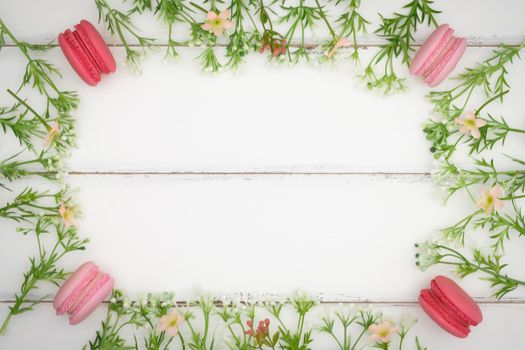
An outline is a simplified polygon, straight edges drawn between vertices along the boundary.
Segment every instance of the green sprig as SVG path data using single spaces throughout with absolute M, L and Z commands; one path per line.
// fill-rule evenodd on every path
M 95 0 L 99 15 L 99 22 L 103 21 L 106 25 L 106 27 L 112 36 L 117 36 L 124 47 L 126 51 L 126 63 L 133 71 L 141 71 L 140 63 L 148 51 L 153 48 L 154 39 L 143 36 L 135 26 L 130 17 L 133 12 L 141 12 L 144 8 L 145 1 L 134 1 L 135 6 L 127 13 L 117 10 L 110 6 L 106 0 Z M 127 36 L 137 40 L 140 50 L 133 47 L 129 42 Z
M 7 92 L 14 100 L 13 106 L 0 108 L 0 124 L 4 133 L 11 131 L 23 148 L 13 155 L 0 161 L 0 181 L 12 182 L 26 176 L 39 175 L 54 181 L 62 171 L 61 158 L 74 143 L 74 122 L 70 114 L 78 106 L 78 97 L 76 92 L 59 89 L 55 79 L 60 77 L 60 73 L 54 65 L 43 59 L 32 57 L 35 51 L 45 51 L 51 48 L 50 44 L 31 44 L 17 39 L 0 19 L 0 46 L 4 46 L 7 39 L 14 43 L 27 62 L 20 86 L 14 91 L 8 88 Z M 36 255 L 29 259 L 30 267 L 23 277 L 19 292 L 15 296 L 15 301 L 0 328 L 0 334 L 5 333 L 12 317 L 30 311 L 45 298 L 33 300 L 29 297 L 30 293 L 38 288 L 41 283 L 48 282 L 56 285 L 66 277 L 67 273 L 57 265 L 67 253 L 83 249 L 87 241 L 79 238 L 74 227 L 65 227 L 61 221 L 59 209 L 61 204 L 72 205 L 64 190 L 53 193 L 49 191 L 40 191 L 27 187 L 15 196 L 13 200 L 0 204 L 0 219 L 12 220 L 24 226 L 17 228 L 17 232 L 35 237 L 38 249 Z M 39 113 L 28 100 L 22 97 L 26 89 L 33 89 L 43 96 L 45 108 L 43 113 Z M 6 184 L 0 183 L 2 189 L 11 191 Z
M 525 41 L 516 47 L 502 46 L 500 49 L 494 50 L 492 55 L 477 66 L 473 68 L 467 68 L 466 71 L 460 74 L 455 78 L 458 82 L 456 86 L 448 90 L 434 91 L 430 92 L 428 96 L 429 100 L 434 104 L 435 110 L 447 120 L 451 121 L 463 113 L 475 91 L 480 88 L 489 99 L 497 95 L 502 102 L 505 91 L 511 88 L 507 80 L 508 70 L 508 66 L 514 63 L 516 59 L 520 58 L 520 52 L 525 46 Z
M 502 255 L 492 254 L 484 254 L 479 250 L 475 249 L 469 257 L 448 246 L 431 242 L 426 242 L 416 246 L 420 251 L 416 256 L 416 263 L 422 270 L 426 270 L 428 267 L 439 264 L 452 267 L 456 273 L 462 278 L 475 273 L 481 273 L 484 280 L 488 281 L 495 290 L 493 296 L 500 299 L 520 286 L 525 286 L 525 282 L 507 275 L 504 271 L 508 264 L 502 263 Z
M 25 235 L 31 234 L 35 235 L 38 247 L 38 255 L 29 259 L 30 263 L 30 267 L 28 271 L 24 273 L 20 290 L 15 296 L 15 301 L 13 305 L 9 307 L 9 312 L 0 328 L 0 336 L 6 331 L 12 317 L 32 310 L 37 305 L 49 296 L 44 296 L 36 300 L 30 300 L 29 297 L 30 292 L 36 290 L 40 283 L 44 282 L 53 284 L 58 286 L 69 274 L 58 266 L 58 262 L 68 253 L 80 250 L 84 250 L 88 241 L 84 239 L 78 238 L 76 227 L 66 227 L 62 224 L 56 221 L 55 217 L 43 215 L 36 220 L 34 227 L 22 228 L 17 230 Z M 45 242 L 45 237 L 49 235 L 54 235 L 56 239 L 55 244 L 51 246 L 50 250 L 46 249 Z
M 403 13 L 396 13 L 391 17 L 386 17 L 380 14 L 381 20 L 381 24 L 375 33 L 386 40 L 387 44 L 381 45 L 379 50 L 372 58 L 365 69 L 364 78 L 369 89 L 379 89 L 386 93 L 396 92 L 406 89 L 404 78 L 400 78 L 395 71 L 394 66 L 394 61 L 400 57 L 403 64 L 409 67 L 411 60 L 410 55 L 413 50 L 412 44 L 414 40 L 414 34 L 420 25 L 424 24 L 437 27 L 437 22 L 434 15 L 441 12 L 433 8 L 433 1 L 429 0 L 412 0 L 403 6 Z
M 304 350 L 315 348 L 314 334 L 329 334 L 341 350 L 356 350 L 376 348 L 388 349 L 394 346 L 394 341 L 398 342 L 397 349 L 402 350 L 405 338 L 415 321 L 402 319 L 395 323 L 398 335 L 389 342 L 370 343 L 367 334 L 371 325 L 387 319 L 382 314 L 369 309 L 358 309 L 346 307 L 332 308 L 333 312 L 322 317 L 323 324 L 319 327 L 307 326 L 306 319 L 311 320 L 312 311 L 318 305 L 318 301 L 304 294 L 298 294 L 286 302 L 280 301 L 263 301 L 255 303 L 236 301 L 225 299 L 221 301 L 207 295 L 202 295 L 196 301 L 176 302 L 174 293 L 148 294 L 133 301 L 118 290 L 114 290 L 105 319 L 96 333 L 94 339 L 84 346 L 82 350 L 125 349 L 163 349 L 172 348 L 181 349 L 204 350 L 220 348 L 224 345 L 229 349 L 250 350 L 254 349 L 265 350 Z M 177 324 L 177 334 L 173 337 L 159 330 L 160 319 L 174 309 L 185 319 L 181 324 Z M 334 326 L 336 321 L 343 324 L 344 332 L 338 327 Z M 394 321 L 389 319 L 393 326 Z M 285 311 L 290 314 L 283 315 Z
M 357 37 L 360 33 L 363 34 L 367 32 L 367 26 L 371 23 L 363 17 L 358 11 L 359 7 L 361 3 L 361 0 L 350 0 L 347 4 L 347 8 L 345 12 L 339 17 L 337 21 L 340 26 L 340 33 L 337 38 L 351 37 L 353 42 L 353 52 L 351 56 L 355 63 L 359 61 L 359 53 L 358 48 Z M 331 48 L 332 50 L 336 43 L 336 42 L 333 42 Z M 342 3 L 342 0 L 338 0 L 336 4 Z

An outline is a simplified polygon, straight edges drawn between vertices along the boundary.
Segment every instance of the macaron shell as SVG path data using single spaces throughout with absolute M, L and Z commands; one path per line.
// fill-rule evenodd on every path
M 453 71 L 460 59 L 462 57 L 467 46 L 466 39 L 464 38 L 458 38 L 459 42 L 458 42 L 457 46 L 450 56 L 445 57 L 446 61 L 444 63 L 440 68 L 440 71 L 435 74 L 433 74 L 434 78 L 427 79 L 425 80 L 430 87 L 434 87 L 438 85 Z
M 457 337 L 462 338 L 466 338 L 470 331 L 468 328 L 458 326 L 453 324 L 447 320 L 445 315 L 443 311 L 440 311 L 440 306 L 436 303 L 432 304 L 426 300 L 423 296 L 424 291 L 423 290 L 419 297 L 419 303 L 422 308 L 429 317 L 443 329 L 449 333 Z
M 475 326 L 481 322 L 483 318 L 482 313 L 479 307 L 469 295 L 458 285 L 452 280 L 444 276 L 437 276 L 434 280 L 436 285 L 449 301 L 471 321 L 471 324 Z
M 88 20 L 83 20 L 76 26 L 77 30 L 80 26 L 81 30 L 78 30 L 79 34 L 87 36 L 87 40 L 83 37 L 85 41 L 86 46 L 93 57 L 97 60 L 100 60 L 104 63 L 101 66 L 103 73 L 108 74 L 116 71 L 116 63 L 114 58 L 106 43 L 102 38 L 99 33 L 96 29 Z
M 87 262 L 78 267 L 77 269 L 66 281 L 59 290 L 54 298 L 53 305 L 55 309 L 58 309 L 74 291 L 78 284 L 80 284 L 93 268 L 97 268 L 95 264 L 91 262 Z
M 69 321 L 71 325 L 75 325 L 81 322 L 91 314 L 110 294 L 114 286 L 114 279 L 110 277 L 101 287 L 92 294 L 87 302 L 76 312 L 70 316 Z
M 80 282 L 76 284 L 75 288 L 69 295 L 62 304 L 60 304 L 56 310 L 56 315 L 62 315 L 66 313 L 70 314 L 72 309 L 77 303 L 80 300 L 83 293 L 96 278 L 96 276 L 100 274 L 98 267 L 93 267 L 89 272 L 89 273 L 84 276 Z
M 101 80 L 100 75 L 87 56 L 83 51 L 70 31 L 66 30 L 65 32 L 60 34 L 58 40 L 60 46 L 67 59 L 73 68 L 77 73 L 88 85 L 94 86 Z
M 442 41 L 443 36 L 445 35 L 450 28 L 448 24 L 443 24 L 438 27 L 424 43 L 418 51 L 413 59 L 409 70 L 411 74 L 416 74 L 420 69 L 427 61 L 431 55 L 435 52 Z

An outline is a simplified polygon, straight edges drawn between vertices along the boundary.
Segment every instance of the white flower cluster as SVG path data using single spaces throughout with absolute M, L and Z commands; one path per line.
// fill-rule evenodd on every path
M 416 258 L 416 264 L 423 272 L 431 266 L 439 262 L 441 258 L 441 256 L 437 250 L 438 248 L 437 241 L 428 241 L 421 243 L 415 245 L 417 252 L 415 256 Z

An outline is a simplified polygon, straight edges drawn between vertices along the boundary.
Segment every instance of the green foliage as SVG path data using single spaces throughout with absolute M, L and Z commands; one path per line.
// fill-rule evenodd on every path
M 207 8 L 187 0 L 129 0 L 128 10 L 118 10 L 110 6 L 106 0 L 94 0 L 100 15 L 98 20 L 105 23 L 109 32 L 121 42 L 126 51 L 126 62 L 134 70 L 140 70 L 140 60 L 153 45 L 153 40 L 141 34 L 133 22 L 133 16 L 140 15 L 146 12 L 153 12 L 167 28 L 166 50 L 165 59 L 179 58 L 177 47 L 182 46 L 204 46 L 203 50 L 197 57 L 204 71 L 217 72 L 223 68 L 235 69 L 244 63 L 246 56 L 252 52 L 267 53 L 268 59 L 281 63 L 297 63 L 301 61 L 311 61 L 313 56 L 318 60 L 323 62 L 331 59 L 336 50 L 338 41 L 347 38 L 352 41 L 353 51 L 350 57 L 354 62 L 359 62 L 358 35 L 365 32 L 369 23 L 359 12 L 360 0 L 352 0 L 348 2 L 336 1 L 335 7 L 344 7 L 343 14 L 338 17 L 334 24 L 330 22 L 330 9 L 316 0 L 312 5 L 307 5 L 305 0 L 297 2 L 285 0 L 278 4 L 261 0 L 231 0 L 227 3 L 216 0 L 206 1 Z M 234 26 L 220 38 L 202 28 L 208 11 L 218 13 L 227 9 L 231 15 L 230 20 Z M 314 31 L 320 26 L 327 27 L 331 38 L 317 48 L 306 42 L 308 31 Z M 180 41 L 174 40 L 174 28 L 175 24 L 185 26 L 190 34 L 189 38 Z M 218 57 L 216 47 L 225 46 L 224 61 Z M 286 24 L 281 31 L 277 30 L 273 23 Z
M 525 218 L 517 200 L 525 197 L 525 161 L 507 155 L 516 165 L 510 169 L 501 169 L 493 159 L 488 159 L 486 153 L 491 150 L 491 157 L 495 152 L 506 155 L 505 142 L 510 133 L 519 136 L 525 133 L 523 129 L 515 128 L 508 124 L 505 118 L 482 112 L 485 107 L 492 103 L 501 102 L 510 91 L 508 80 L 508 67 L 517 61 L 521 51 L 525 46 L 525 42 L 515 47 L 504 46 L 494 52 L 490 57 L 474 68 L 470 68 L 456 77 L 457 84 L 448 90 L 430 92 L 428 96 L 439 118 L 431 119 L 424 125 L 423 130 L 431 144 L 430 150 L 440 162 L 432 177 L 446 191 L 446 199 L 459 194 L 467 194 L 472 203 L 473 211 L 450 226 L 439 231 L 445 243 L 428 247 L 429 254 L 421 253 L 417 255 L 418 263 L 422 269 L 438 264 L 454 266 L 457 273 L 462 277 L 478 272 L 496 289 L 494 296 L 500 298 L 519 287 L 525 285 L 525 282 L 507 276 L 503 271 L 506 265 L 501 263 L 504 256 L 505 246 L 509 241 L 525 236 Z M 484 211 L 475 207 L 481 195 L 481 190 L 493 187 L 499 187 L 504 193 L 497 199 L 504 202 L 504 208 Z M 454 247 L 466 249 L 466 236 L 484 233 L 490 241 L 489 254 L 483 254 L 480 250 L 470 248 L 472 255 L 462 255 Z M 478 127 L 479 133 L 461 131 L 458 122 L 467 111 L 483 124 Z M 487 99 L 477 108 L 472 108 L 471 101 L 476 93 L 480 93 Z M 463 152 L 470 161 L 462 161 L 460 166 L 453 161 L 455 156 L 461 156 Z
M 481 279 L 488 281 L 491 287 L 495 288 L 493 296 L 499 299 L 511 292 L 520 286 L 525 286 L 525 282 L 508 276 L 504 270 L 508 265 L 502 262 L 503 256 L 495 253 L 490 254 L 486 254 L 477 249 L 472 249 L 469 254 L 463 253 L 456 249 L 444 244 L 433 242 L 426 242 L 421 245 L 416 245 L 420 252 L 416 254 L 417 264 L 420 268 L 425 269 L 433 265 L 441 264 L 453 268 L 455 273 L 462 278 L 475 273 L 481 274 Z
M 425 24 L 429 26 L 437 26 L 437 22 L 434 15 L 441 12 L 433 8 L 433 1 L 429 0 L 412 0 L 403 6 L 403 13 L 396 13 L 391 17 L 386 17 L 380 14 L 381 20 L 381 24 L 375 33 L 387 41 L 372 58 L 365 69 L 364 78 L 369 89 L 380 89 L 387 93 L 404 90 L 406 87 L 403 78 L 398 77 L 394 68 L 394 62 L 397 58 L 401 58 L 402 63 L 409 66 L 411 61 L 410 55 L 413 50 L 412 45 L 414 38 L 414 34 L 420 25 Z
M 0 335 L 4 333 L 7 329 L 10 319 L 14 316 L 33 310 L 33 307 L 49 296 L 44 296 L 36 300 L 32 300 L 28 298 L 30 292 L 38 288 L 38 285 L 43 282 L 50 283 L 58 286 L 69 274 L 58 266 L 58 262 L 67 254 L 75 251 L 84 250 L 87 240 L 78 237 L 76 227 L 66 227 L 55 219 L 52 214 L 47 213 L 38 217 L 34 223 L 26 228 L 19 228 L 17 231 L 25 235 L 33 234 L 37 242 L 38 250 L 37 256 L 29 258 L 30 266 L 28 270 L 23 276 L 23 281 L 20 287 L 19 293 L 15 294 L 15 301 L 13 305 L 9 307 L 9 312 L 0 329 Z M 55 243 L 50 245 L 45 243 L 50 241 L 49 235 L 54 236 Z M 27 222 L 27 216 L 23 216 L 23 220 Z M 51 207 L 46 209 L 50 211 Z
M 149 38 L 141 35 L 139 31 L 133 23 L 130 16 L 135 12 L 142 12 L 147 9 L 152 10 L 151 1 L 138 0 L 133 1 L 134 7 L 126 13 L 111 7 L 106 0 L 94 0 L 99 13 L 99 23 L 102 19 L 111 35 L 118 36 L 126 51 L 126 64 L 133 70 L 140 71 L 140 61 L 145 55 L 147 51 L 153 47 L 154 39 Z M 140 46 L 140 50 L 131 45 L 135 44 L 134 41 Z
M 373 348 L 403 350 L 404 341 L 415 320 L 401 319 L 395 322 L 388 319 L 398 329 L 389 342 L 370 342 L 368 335 L 370 326 L 388 320 L 379 312 L 375 312 L 369 308 L 356 308 L 352 306 L 330 307 L 321 318 L 320 326 L 312 326 L 308 324 L 316 320 L 315 309 L 319 307 L 319 302 L 303 293 L 284 301 L 269 300 L 253 302 L 225 299 L 221 301 L 203 294 L 197 301 L 177 303 L 173 293 L 153 294 L 144 295 L 133 301 L 118 290 L 114 290 L 105 319 L 96 333 L 94 339 L 84 346 L 83 350 L 122 349 L 166 349 L 171 345 L 170 349 L 209 350 L 226 347 L 233 350 L 251 350 L 256 349 L 305 350 L 314 349 L 317 335 L 328 334 L 336 346 L 342 350 L 372 349 Z M 160 330 L 161 318 L 173 311 L 183 316 L 183 322 L 176 325 L 176 336 Z
M 60 73 L 54 65 L 43 59 L 33 57 L 34 53 L 48 50 L 52 44 L 38 45 L 18 40 L 0 18 L 0 46 L 5 45 L 7 39 L 14 44 L 26 60 L 26 64 L 20 85 L 12 90 L 7 88 L 7 93 L 14 101 L 9 107 L 0 107 L 0 127 L 4 134 L 10 134 L 19 141 L 20 148 L 16 153 L 0 161 L 0 190 L 2 194 L 0 204 L 0 220 L 12 220 L 23 226 L 17 228 L 17 232 L 34 237 L 37 249 L 36 254 L 29 258 L 29 268 L 24 274 L 19 291 L 15 296 L 15 300 L 0 328 L 0 335 L 6 331 L 12 317 L 31 310 L 43 300 L 31 298 L 30 293 L 35 291 L 43 282 L 58 285 L 68 274 L 58 265 L 65 255 L 84 249 L 87 241 L 78 237 L 76 227 L 66 226 L 59 213 L 60 205 L 73 206 L 67 190 L 39 190 L 27 187 L 17 194 L 10 189 L 11 185 L 30 176 L 40 176 L 46 179 L 55 181 L 61 178 L 63 169 L 62 158 L 68 155 L 75 142 L 74 121 L 71 114 L 77 107 L 79 101 L 76 92 L 59 89 L 55 79 L 60 78 Z M 28 90 L 35 90 L 41 95 L 30 102 L 24 96 Z M 41 112 L 31 105 L 45 105 Z

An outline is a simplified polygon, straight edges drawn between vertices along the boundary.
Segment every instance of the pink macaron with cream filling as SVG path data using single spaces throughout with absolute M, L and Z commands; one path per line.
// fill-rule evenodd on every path
M 68 314 L 70 324 L 74 325 L 80 323 L 92 313 L 110 294 L 114 286 L 114 279 L 107 274 L 100 271 L 100 270 L 93 262 L 86 262 L 77 269 L 66 281 L 60 289 L 54 299 L 53 305 L 58 315 Z
M 431 319 L 447 332 L 457 337 L 462 338 L 467 337 L 470 332 L 470 326 L 477 326 L 483 319 L 481 311 L 479 307 L 474 301 L 460 286 L 450 279 L 444 276 L 438 276 L 431 281 L 431 288 L 422 290 L 419 297 L 419 304 Z
M 116 68 L 116 62 L 111 52 L 102 38 L 94 26 L 88 20 L 83 20 L 73 27 L 76 29 L 72 31 L 68 29 L 59 35 L 58 40 L 60 46 L 64 54 L 71 65 L 77 73 L 88 85 L 95 86 L 101 79 L 101 75 L 115 72 Z
M 467 46 L 465 38 L 460 38 L 453 36 L 454 30 L 447 24 L 443 24 L 435 30 L 418 51 L 412 61 L 410 68 L 411 74 L 423 77 L 425 81 L 430 87 L 434 87 L 438 85 L 452 72 L 463 55 Z

